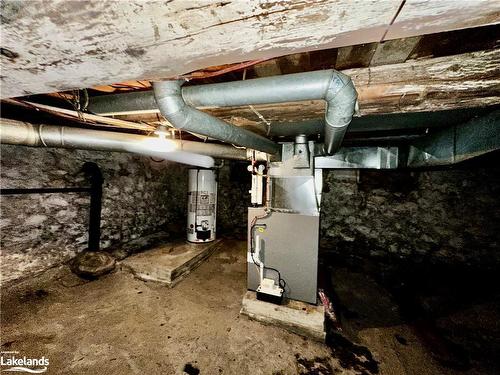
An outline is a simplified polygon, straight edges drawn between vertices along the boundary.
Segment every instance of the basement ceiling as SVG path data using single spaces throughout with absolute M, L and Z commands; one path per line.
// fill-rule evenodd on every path
M 466 20 L 461 12 L 452 12 L 436 21 L 424 10 L 415 20 L 421 29 L 398 27 L 401 37 L 390 40 L 387 36 L 407 6 L 415 7 L 417 3 L 435 7 L 436 2 L 418 1 L 383 1 L 382 6 L 395 12 L 382 34 L 361 33 L 354 27 L 372 27 L 354 14 L 345 13 L 344 17 L 353 17 L 339 34 L 324 35 L 337 31 L 314 18 L 301 20 L 308 26 L 300 25 L 302 36 L 311 42 L 306 48 L 292 46 L 279 28 L 262 34 L 259 44 L 250 37 L 249 42 L 234 30 L 232 37 L 240 40 L 240 49 L 229 55 L 233 40 L 220 31 L 219 40 L 231 39 L 212 56 L 215 39 L 206 42 L 213 28 L 209 27 L 193 34 L 187 46 L 177 43 L 184 38 L 145 44 L 143 40 L 134 39 L 154 6 L 161 7 L 159 3 L 126 3 L 117 9 L 114 2 L 109 3 L 115 18 L 131 17 L 138 24 L 131 26 L 129 18 L 122 21 L 131 27 L 122 35 L 117 33 L 124 28 L 113 19 L 103 18 L 111 12 L 97 6 L 90 8 L 85 1 L 76 13 L 94 20 L 85 22 L 67 14 L 72 2 L 63 2 L 60 9 L 53 9 L 55 2 L 45 3 L 36 18 L 30 6 L 15 8 L 16 2 L 2 2 L 2 17 L 10 20 L 1 30 L 10 30 L 6 37 L 2 36 L 2 93 L 18 90 L 49 93 L 2 100 L 2 117 L 32 122 L 117 130 L 150 135 L 160 124 L 169 125 L 157 109 L 148 78 L 187 78 L 187 85 L 200 85 L 327 69 L 340 70 L 352 77 L 359 95 L 360 117 L 354 118 L 346 138 L 346 145 L 405 142 L 434 133 L 438 127 L 455 125 L 497 109 L 500 102 L 500 48 L 499 2 L 464 2 L 471 12 L 478 3 L 484 5 L 479 15 Z M 305 101 L 288 103 L 234 107 L 206 107 L 200 109 L 233 124 L 275 139 L 291 136 L 293 126 L 302 126 L 310 136 L 319 136 L 323 128 L 324 101 Z M 269 31 L 272 25 L 265 23 L 278 14 L 285 20 L 279 27 L 297 27 L 286 21 L 291 13 L 300 18 L 326 3 L 330 4 L 329 19 L 347 3 L 340 0 L 338 9 L 327 1 L 320 4 L 306 1 L 302 13 L 296 3 L 281 11 L 263 13 L 253 20 Z M 192 16 L 196 19 L 203 10 L 210 17 L 232 7 L 233 3 L 210 3 L 189 7 L 174 0 L 167 4 L 183 10 L 169 16 L 179 22 Z M 53 28 L 54 17 L 71 20 L 60 24 L 61 35 L 45 34 L 36 40 L 23 33 L 23 28 L 32 25 L 36 35 L 44 24 Z M 133 39 L 142 45 L 140 53 L 131 54 L 109 45 L 128 43 Z M 186 140 L 200 140 L 200 135 L 180 131 L 176 136 Z M 135 106 L 130 95 L 139 95 L 148 105 Z M 260 47 L 265 38 L 271 38 L 277 45 Z M 115 102 L 113 110 L 103 110 L 102 102 Z M 70 46 L 70 34 L 76 31 L 72 39 L 81 41 L 81 46 Z M 187 47 L 204 40 L 207 45 L 194 50 Z M 36 46 L 26 54 L 17 52 L 31 43 Z M 104 31 L 103 21 L 108 20 L 107 33 L 96 35 L 94 29 Z M 436 9 L 451 8 L 451 2 L 441 1 Z M 150 76 L 138 73 L 137 69 L 149 69 L 155 66 Z M 272 9 L 282 9 L 283 4 L 265 2 Z M 165 48 L 168 44 L 176 47 L 177 55 Z M 65 36 L 69 44 L 53 44 Z M 248 20 L 237 18 L 234 23 L 245 25 Z M 80 55 L 81 51 L 91 47 L 96 51 Z M 232 31 L 233 21 L 228 21 L 224 28 Z M 365 11 L 376 11 L 370 1 Z M 321 34 L 313 34 L 319 21 Z M 37 49 L 43 39 L 44 52 Z M 191 56 L 181 65 L 182 56 Z M 349 2 L 359 11 L 359 3 Z M 14 86 L 8 81 L 19 77 Z M 20 28 L 14 33 L 14 20 Z M 454 30 L 424 34 L 450 28 Z M 388 5 L 400 5 L 395 11 Z M 81 87 L 77 90 L 65 90 L 69 87 Z M 137 14 L 130 15 L 131 9 L 136 9 Z M 251 51 L 251 41 L 257 43 Z M 36 59 L 29 54 L 41 54 Z M 192 70 L 192 66 L 202 66 L 197 70 Z M 201 136 L 202 141 L 214 141 Z M 325 40 L 336 41 L 329 45 Z M 211 62 L 217 65 L 202 65 Z
M 386 122 L 380 114 L 455 110 L 463 108 L 475 109 L 500 103 L 500 51 L 499 47 L 500 24 L 481 27 L 358 45 L 293 54 L 270 59 L 209 67 L 185 75 L 193 85 L 223 82 L 316 70 L 336 68 L 352 76 L 360 96 L 360 115 L 373 118 L 369 123 Z M 84 122 L 79 125 L 91 126 L 95 125 L 152 132 L 159 123 L 166 122 L 159 114 L 152 96 L 150 82 L 145 80 L 132 80 L 111 85 L 97 86 L 84 91 L 71 91 L 25 97 L 23 101 L 37 103 L 37 117 L 43 112 L 50 114 L 57 114 L 63 119 Z M 262 134 L 268 133 L 268 124 L 284 124 L 307 120 L 314 120 L 323 118 L 324 104 L 321 100 L 305 102 L 225 108 L 203 108 L 208 112 L 234 124 Z M 117 94 L 120 99 L 115 115 L 106 117 L 90 115 L 95 114 L 101 115 L 114 111 L 104 110 L 98 105 L 109 98 L 115 98 Z M 127 93 L 132 91 L 141 96 L 149 99 L 149 106 L 132 107 Z M 10 102 L 18 107 L 17 116 L 28 113 L 33 105 Z M 8 117 L 10 107 L 3 100 L 3 114 Z M 75 94 L 80 94 L 81 107 L 74 104 Z M 428 115 L 429 121 L 425 121 L 425 126 L 432 126 L 432 116 Z M 87 93 L 90 101 L 85 103 Z M 58 114 L 52 111 L 58 109 Z
M 377 42 L 400 38 L 499 23 L 500 2 L 493 0 L 462 1 L 458 7 L 456 0 L 405 0 L 365 1 L 339 0 L 285 2 L 281 1 L 227 1 L 223 2 L 174 0 L 165 2 L 125 2 L 76 1 L 26 2 L 9 0 L 2 3 L 2 98 L 52 92 L 134 80 L 148 80 L 176 76 L 210 66 L 257 59 L 266 59 L 300 52 Z

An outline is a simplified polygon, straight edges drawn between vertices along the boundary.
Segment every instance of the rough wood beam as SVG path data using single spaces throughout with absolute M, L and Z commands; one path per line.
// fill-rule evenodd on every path
M 361 115 L 383 113 L 432 111 L 486 106 L 500 103 L 500 49 L 485 51 L 431 59 L 408 61 L 404 63 L 365 68 L 344 70 L 343 72 L 351 76 L 358 90 Z M 324 101 L 309 101 L 283 104 L 253 106 L 268 121 L 297 121 L 324 117 Z M 229 121 L 237 120 L 238 125 L 253 125 L 260 122 L 255 113 L 246 106 L 236 108 L 212 108 L 204 110 Z
M 351 68 L 356 68 L 369 66 L 371 60 L 373 55 L 377 49 L 378 43 L 369 43 L 360 45 L 343 47 L 338 49 L 337 59 L 335 67 L 337 70 L 341 70 Z
M 473 27 L 480 25 L 500 24 L 500 2 L 496 0 L 407 0 L 393 23 L 388 30 L 384 40 L 394 39 L 440 32 Z
M 405 37 L 422 34 L 422 30 L 433 32 L 476 26 L 497 22 L 500 2 L 483 0 L 463 1 L 458 7 L 455 0 L 427 1 L 407 1 L 395 23 L 387 30 L 402 1 L 398 1 L 306 0 L 289 2 L 280 0 L 258 1 L 229 0 L 225 2 L 176 0 L 170 1 L 69 1 L 65 0 L 29 1 L 6 0 L 1 2 L 2 20 L 2 98 L 88 87 L 130 80 L 155 79 L 174 76 L 210 66 L 263 58 L 269 58 L 294 53 L 380 41 L 386 32 L 389 39 L 397 37 L 396 26 L 405 31 Z M 406 6 L 414 3 L 417 11 L 405 12 Z
M 48 2 L 7 0 L 2 2 L 2 71 L 2 97 L 7 97 L 88 87 L 136 79 L 156 79 L 178 75 L 211 66 L 263 58 L 269 58 L 304 51 L 353 44 L 367 38 L 379 41 L 389 24 L 392 16 L 399 5 L 399 1 L 387 1 L 380 3 L 373 1 L 354 3 L 350 0 L 305 0 L 289 2 L 280 0 L 258 1 L 229 0 L 225 2 L 180 0 L 166 1 L 78 1 L 56 0 Z
M 363 114 L 376 113 L 430 111 L 482 106 L 498 104 L 500 100 L 500 48 L 492 51 L 484 51 L 432 59 L 408 61 L 404 63 L 373 67 L 366 69 L 344 71 L 352 77 L 359 92 L 361 110 Z
M 415 36 L 417 37 L 404 38 L 387 41 L 378 44 L 370 62 L 371 67 L 372 66 L 400 63 L 405 62 L 420 41 L 421 36 Z

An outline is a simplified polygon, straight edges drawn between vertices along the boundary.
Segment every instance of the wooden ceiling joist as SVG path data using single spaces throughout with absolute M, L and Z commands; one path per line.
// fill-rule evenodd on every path
M 488 106 L 500 103 L 500 50 L 493 51 L 477 52 L 433 59 L 411 60 L 404 63 L 346 70 L 342 71 L 352 77 L 359 95 L 360 115 L 431 111 Z M 310 101 L 271 105 L 259 105 L 253 106 L 267 121 L 299 121 L 303 119 L 322 118 L 324 111 L 324 101 Z M 236 108 L 216 108 L 204 109 L 212 114 L 227 120 L 236 120 L 239 125 L 251 125 L 260 121 L 250 108 L 240 107 Z
M 133 80 L 148 80 L 176 76 L 211 66 L 281 56 L 294 53 L 383 41 L 392 39 L 498 23 L 500 11 L 500 2 L 496 0 L 387 0 L 381 1 L 325 0 L 320 2 L 315 0 L 289 1 L 276 0 L 260 1 L 175 1 L 161 2 L 84 0 L 80 1 L 55 0 L 43 2 L 32 1 L 4 0 L 2 4 L 2 98 L 83 88 Z
M 489 106 L 500 103 L 500 49 L 430 59 L 412 60 L 397 64 L 342 70 L 352 77 L 359 95 L 360 115 L 432 111 Z M 240 126 L 252 126 L 263 121 L 255 112 L 256 111 L 269 122 L 298 121 L 324 117 L 324 101 L 309 101 L 267 105 L 254 105 L 253 107 L 203 108 L 207 112 Z M 156 115 L 136 115 L 121 117 L 130 120 L 139 120 L 147 121 L 156 119 Z M 148 107 L 149 113 L 158 113 L 157 109 Z M 119 94 L 125 100 L 127 94 Z M 153 95 L 150 91 L 142 95 Z

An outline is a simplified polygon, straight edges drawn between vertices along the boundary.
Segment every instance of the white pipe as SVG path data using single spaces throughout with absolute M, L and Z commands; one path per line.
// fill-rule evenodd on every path
M 258 258 L 259 266 L 260 283 L 261 285 L 264 277 L 264 264 L 260 257 L 261 246 L 260 237 L 259 235 L 256 235 L 256 240 L 255 238 L 256 244 L 255 249 L 257 260 Z
M 118 132 L 60 126 L 42 125 L 36 125 L 20 121 L 0 118 L 0 143 L 36 147 L 47 147 L 125 152 L 131 152 L 140 154 L 209 168 L 213 166 L 213 158 L 247 160 L 247 150 L 238 149 L 231 146 L 198 142 L 165 139 L 163 143 L 158 137 L 154 137 Z M 195 163 L 189 163 L 192 159 Z

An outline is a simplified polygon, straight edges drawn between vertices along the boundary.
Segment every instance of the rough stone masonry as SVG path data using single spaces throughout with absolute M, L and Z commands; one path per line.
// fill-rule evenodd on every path
M 476 165 L 470 166 L 458 166 L 438 170 L 416 171 L 327 171 L 324 175 L 321 221 L 321 247 L 326 251 L 342 257 L 366 258 L 395 261 L 400 260 L 438 264 L 457 264 L 491 268 L 500 265 L 500 169 L 496 166 L 487 168 Z
M 101 249 L 110 250 L 132 242 L 139 238 L 156 233 L 170 235 L 183 234 L 187 185 L 186 167 L 173 163 L 158 163 L 148 158 L 129 154 L 89 151 L 32 148 L 1 145 L 1 188 L 82 187 L 89 185 L 79 170 L 87 160 L 98 164 L 104 177 L 102 207 L 101 236 Z M 2 208 L 0 224 L 2 257 L 1 268 L 1 279 L 3 283 L 44 270 L 69 259 L 87 247 L 87 235 L 89 196 L 85 193 L 45 194 L 2 196 Z
M 403 171 L 399 170 L 324 170 L 322 202 L 320 243 L 323 255 L 335 255 L 341 258 L 365 259 L 395 262 L 399 261 L 440 264 L 472 265 L 480 267 L 495 267 L 500 265 L 500 169 L 495 161 L 486 166 L 481 162 L 430 170 Z M 237 233 L 246 236 L 249 178 L 245 163 L 230 163 L 220 173 L 219 188 L 218 221 L 225 233 Z
M 494 164 L 483 168 L 480 164 L 423 171 L 362 171 L 324 170 L 320 244 L 324 253 L 357 259 L 365 258 L 393 261 L 427 262 L 494 267 L 500 265 L 500 169 Z M 134 247 L 136 241 L 155 233 L 180 237 L 184 235 L 187 178 L 186 167 L 173 163 L 157 163 L 148 158 L 128 154 L 32 148 L 1 145 L 1 188 L 22 188 L 82 186 L 85 182 L 79 171 L 84 162 L 93 161 L 99 165 L 104 176 L 101 233 L 101 248 L 107 250 Z M 61 263 L 86 248 L 89 198 L 86 194 L 53 194 L 45 195 L 3 196 L 0 222 L 2 257 L 2 283 L 16 279 Z M 249 204 L 248 192 L 250 180 L 245 163 L 228 162 L 219 170 L 218 207 L 218 235 L 245 237 L 247 208 Z

